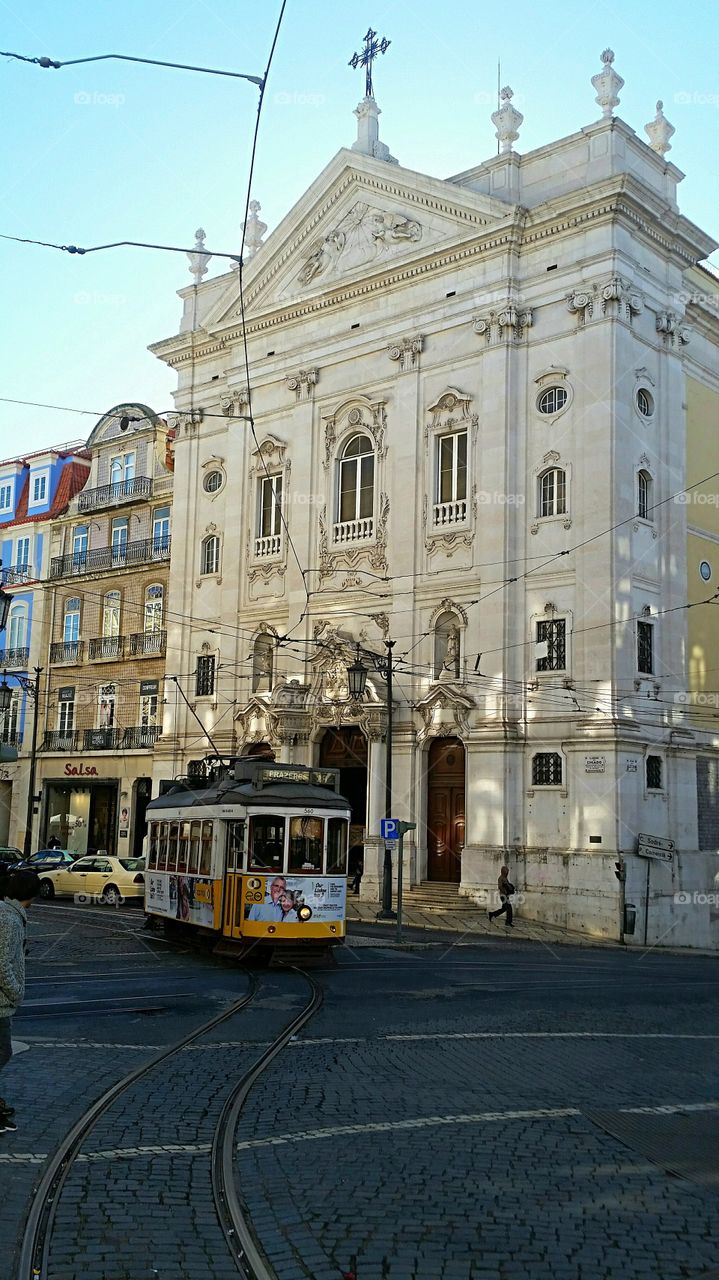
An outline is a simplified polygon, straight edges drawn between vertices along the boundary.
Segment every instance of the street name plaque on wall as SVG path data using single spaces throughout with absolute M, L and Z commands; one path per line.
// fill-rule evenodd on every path
M 585 758 L 585 772 L 590 773 L 605 773 L 606 757 L 602 755 L 587 755 Z

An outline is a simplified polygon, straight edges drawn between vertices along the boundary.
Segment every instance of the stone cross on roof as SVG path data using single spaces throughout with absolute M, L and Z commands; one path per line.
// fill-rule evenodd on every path
M 364 38 L 364 50 L 360 53 L 354 53 L 348 64 L 355 69 L 359 66 L 366 67 L 366 84 L 365 97 L 373 97 L 372 72 L 372 63 L 379 54 L 384 54 L 391 43 L 387 38 L 377 39 L 377 32 L 369 28 Z

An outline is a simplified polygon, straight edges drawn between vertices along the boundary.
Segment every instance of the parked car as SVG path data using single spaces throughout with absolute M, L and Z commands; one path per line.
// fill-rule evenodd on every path
M 22 851 L 15 847 L 0 847 L 0 874 L 16 869 L 23 859 L 23 855 Z
M 71 865 L 78 859 L 79 855 L 66 850 L 56 849 L 42 849 L 21 862 L 18 869 L 32 870 L 39 874 L 45 871 L 57 870 L 65 866 Z
M 63 896 L 78 898 L 82 901 L 99 900 L 107 904 L 117 906 L 124 899 L 144 899 L 144 860 L 136 858 L 122 858 L 94 855 L 80 858 L 55 870 L 45 872 L 40 875 L 40 896 L 46 899 Z

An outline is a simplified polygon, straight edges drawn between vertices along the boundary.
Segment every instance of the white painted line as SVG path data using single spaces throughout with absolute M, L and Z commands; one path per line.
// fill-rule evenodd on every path
M 587 1114 L 584 1110 L 574 1107 L 561 1108 L 545 1108 L 460 1114 L 438 1115 L 407 1120 L 336 1126 L 238 1142 L 235 1149 L 239 1151 L 346 1136 L 360 1136 L 371 1133 L 405 1131 L 441 1126 L 495 1123 L 503 1124 L 511 1121 L 572 1118 Z M 157 1155 L 162 1156 L 180 1154 L 205 1154 L 211 1150 L 211 1143 L 167 1144 L 107 1149 L 79 1154 L 77 1162 L 110 1161 Z M 719 1112 L 719 1101 L 699 1103 L 682 1103 L 643 1107 L 627 1107 L 614 1109 L 621 1114 L 654 1115 L 658 1116 L 684 1113 Z M 47 1157 L 47 1153 L 22 1153 L 0 1152 L 0 1164 L 25 1163 L 42 1163 Z
M 704 1040 L 719 1040 L 719 1034 L 671 1033 L 633 1033 L 611 1032 L 551 1032 L 537 1031 L 535 1032 L 518 1032 L 512 1033 L 500 1032 L 432 1033 L 396 1033 L 387 1035 L 383 1038 L 389 1041 L 415 1041 L 444 1039 L 457 1040 L 546 1038 L 547 1039 L 578 1038 L 596 1039 L 601 1038 L 632 1039 Z

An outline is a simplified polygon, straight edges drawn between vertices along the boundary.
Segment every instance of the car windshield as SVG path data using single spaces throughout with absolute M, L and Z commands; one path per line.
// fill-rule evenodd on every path
M 128 871 L 139 871 L 144 870 L 145 864 L 144 859 L 140 858 L 120 858 L 119 861 L 123 868 Z

